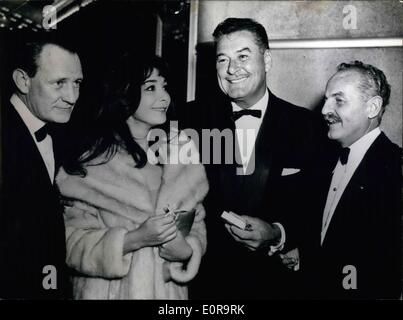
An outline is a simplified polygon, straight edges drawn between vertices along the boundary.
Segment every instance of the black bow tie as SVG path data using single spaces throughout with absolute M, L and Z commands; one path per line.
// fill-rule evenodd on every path
M 341 164 L 344 165 L 347 163 L 349 154 L 350 153 L 350 149 L 348 148 L 342 148 L 340 151 L 339 157 L 340 159 Z
M 35 137 L 38 143 L 44 140 L 48 134 L 51 135 L 53 134 L 53 130 L 50 126 L 49 124 L 45 124 L 44 126 L 39 129 L 35 132 Z
M 239 111 L 233 111 L 233 113 L 232 117 L 233 121 L 235 121 L 241 117 L 245 115 L 250 115 L 257 118 L 261 118 L 262 112 L 261 110 L 255 110 L 243 109 Z

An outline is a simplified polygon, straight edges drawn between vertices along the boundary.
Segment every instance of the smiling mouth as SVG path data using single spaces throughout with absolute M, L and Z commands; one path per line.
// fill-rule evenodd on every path
M 326 114 L 325 116 L 324 114 L 324 119 L 326 122 L 328 126 L 334 125 L 335 124 L 340 123 L 342 122 L 340 118 L 334 114 Z
M 326 120 L 327 125 L 330 126 L 336 124 L 341 123 L 341 121 L 336 119 L 330 119 Z
M 228 82 L 232 84 L 240 83 L 241 82 L 247 79 L 247 77 L 240 77 L 242 78 L 231 79 L 227 79 Z
M 167 112 L 168 108 L 169 107 L 163 107 L 159 108 L 154 108 L 152 109 L 158 111 L 163 112 Z

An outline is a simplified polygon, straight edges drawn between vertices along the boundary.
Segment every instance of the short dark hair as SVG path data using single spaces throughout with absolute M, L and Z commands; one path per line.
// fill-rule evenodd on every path
M 78 146 L 64 166 L 66 171 L 70 174 L 78 174 L 84 176 L 86 175 L 85 164 L 99 157 L 103 160 L 96 163 L 96 165 L 106 163 L 112 159 L 120 147 L 124 149 L 132 156 L 136 168 L 141 168 L 145 166 L 147 162 L 147 156 L 145 152 L 133 138 L 126 122 L 126 120 L 136 112 L 141 100 L 141 87 L 146 79 L 150 77 L 154 69 L 158 70 L 158 74 L 168 80 L 169 76 L 169 72 L 167 64 L 161 57 L 153 55 L 147 56 L 130 52 L 125 52 L 106 70 L 103 79 L 101 97 L 101 101 L 97 115 L 93 125 L 95 129 L 87 136 L 85 141 L 82 146 Z
M 217 42 L 223 35 L 227 35 L 239 31 L 247 31 L 251 32 L 254 36 L 256 44 L 263 50 L 269 49 L 269 43 L 267 34 L 265 28 L 259 23 L 252 19 L 248 18 L 236 18 L 232 17 L 228 18 L 219 24 L 215 29 L 213 33 L 214 40 L 217 44 Z
M 384 112 L 385 108 L 389 103 L 391 88 L 388 82 L 384 73 L 379 69 L 369 64 L 365 64 L 362 62 L 357 60 L 349 63 L 342 63 L 337 67 L 337 71 L 347 71 L 351 70 L 360 73 L 362 80 L 359 86 L 359 88 L 364 95 L 368 99 L 372 97 L 377 95 L 381 97 L 383 101 L 382 106 L 382 113 Z
M 57 39 L 54 37 L 41 37 L 34 39 L 30 40 L 20 43 L 17 47 L 14 63 L 13 69 L 21 69 L 25 71 L 31 78 L 35 76 L 39 67 L 38 62 L 39 57 L 43 50 L 46 45 L 54 45 L 59 47 L 69 52 L 74 54 L 78 52 L 77 48 L 70 42 L 66 40 Z

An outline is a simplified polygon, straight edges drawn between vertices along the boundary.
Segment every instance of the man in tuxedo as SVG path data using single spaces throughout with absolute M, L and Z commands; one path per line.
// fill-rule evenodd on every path
M 314 188 L 311 193 L 316 197 L 310 201 L 316 205 L 309 210 L 313 217 L 308 222 L 304 244 L 301 248 L 300 268 L 306 275 L 306 298 L 311 292 L 311 297 L 335 299 L 382 299 L 399 298 L 401 290 L 401 149 L 391 142 L 379 127 L 385 108 L 389 103 L 390 87 L 383 72 L 373 66 L 356 61 L 351 63 L 343 63 L 339 65 L 337 71 L 328 81 L 326 89 L 326 101 L 321 112 L 328 124 L 328 137 L 340 143 L 340 156 L 328 166 L 321 166 L 310 175 L 311 184 Z
M 69 287 L 65 263 L 65 234 L 63 217 L 58 192 L 54 183 L 54 178 L 58 168 L 57 144 L 51 125 L 68 122 L 79 95 L 80 84 L 83 78 L 80 60 L 75 50 L 54 40 L 40 40 L 27 43 L 16 52 L 16 63 L 12 73 L 12 78 L 15 85 L 15 91 L 8 102 L 2 105 L 2 180 L 0 226 L 0 272 L 1 276 L 0 299 L 61 299 L 69 297 Z
M 187 105 L 180 113 L 179 120 L 184 127 L 192 127 L 200 132 L 204 129 L 217 129 L 221 132 L 231 130 L 235 152 L 229 157 L 237 161 L 226 161 L 231 152 L 224 146 L 208 149 L 214 157 L 219 150 L 227 158 L 217 162 L 210 161 L 206 167 L 210 185 L 210 191 L 206 200 L 208 248 L 197 277 L 190 287 L 190 297 L 194 299 L 262 299 L 291 297 L 296 293 L 292 291 L 293 274 L 281 266 L 281 260 L 274 253 L 283 247 L 285 230 L 295 229 L 298 219 L 297 207 L 304 188 L 300 172 L 311 163 L 318 125 L 310 111 L 287 102 L 277 97 L 268 89 L 266 79 L 271 66 L 271 57 L 267 35 L 263 26 L 252 19 L 228 18 L 217 26 L 213 34 L 216 50 L 216 67 L 218 83 L 223 95 L 202 98 Z M 246 231 L 220 219 L 224 209 L 242 216 L 248 226 Z M 202 161 L 206 164 L 205 147 L 208 141 L 201 140 Z M 286 243 L 292 243 L 292 239 L 288 238 Z

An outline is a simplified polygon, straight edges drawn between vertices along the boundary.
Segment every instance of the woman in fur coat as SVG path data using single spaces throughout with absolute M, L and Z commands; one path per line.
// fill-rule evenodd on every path
M 166 69 L 160 58 L 154 57 L 145 61 L 125 56 L 109 75 L 104 87 L 103 103 L 99 117 L 96 133 L 77 161 L 69 161 L 59 173 L 56 181 L 65 200 L 65 215 L 67 247 L 67 264 L 76 271 L 72 278 L 74 299 L 187 299 L 187 283 L 195 277 L 206 248 L 205 212 L 201 203 L 209 189 L 203 165 L 185 158 L 191 152 L 196 153 L 193 143 L 182 133 L 172 131 L 169 137 L 174 139 L 161 139 L 149 148 L 151 129 L 167 121 L 167 112 L 171 99 L 166 89 Z M 179 226 L 178 216 L 184 216 L 189 230 L 183 230 Z M 180 157 L 172 157 L 176 151 Z

